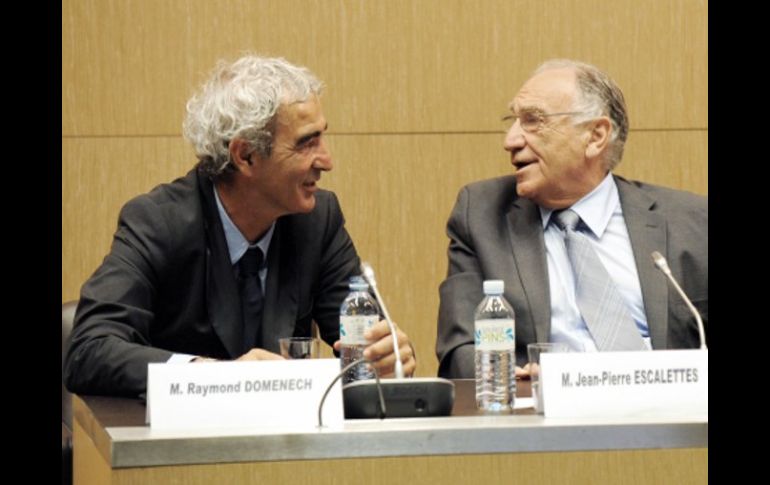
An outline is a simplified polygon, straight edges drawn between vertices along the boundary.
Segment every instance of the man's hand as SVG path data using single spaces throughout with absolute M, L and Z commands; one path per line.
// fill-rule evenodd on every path
M 243 361 L 266 360 L 286 360 L 281 355 L 270 352 L 264 349 L 258 348 L 252 348 L 251 350 L 236 359 L 236 361 Z
M 523 368 L 518 366 L 515 366 L 515 377 L 518 379 L 529 379 L 530 377 L 530 365 L 526 364 Z
M 372 361 L 374 366 L 381 377 L 393 377 L 395 366 L 395 356 L 392 339 L 387 322 L 385 320 L 381 320 L 367 330 L 364 335 L 370 343 L 364 351 L 364 357 Z M 412 346 L 407 335 L 400 329 L 396 325 L 396 332 L 399 348 L 401 360 L 405 376 L 411 377 L 416 369 L 416 360 Z M 339 351 L 341 343 L 338 339 L 333 346 L 335 351 Z
M 234 360 L 238 361 L 271 360 L 286 360 L 282 356 L 268 351 L 264 349 L 254 348 L 236 359 Z M 219 360 L 212 358 L 199 356 L 194 358 L 190 361 L 191 363 L 210 362 L 214 362 Z
M 199 356 L 194 358 L 189 362 L 193 363 L 210 362 L 214 362 L 218 360 L 216 359 L 207 357 Z

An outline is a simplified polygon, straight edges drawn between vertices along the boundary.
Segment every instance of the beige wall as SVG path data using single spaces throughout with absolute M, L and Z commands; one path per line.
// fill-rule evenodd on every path
M 632 126 L 624 160 L 617 172 L 627 177 L 707 194 L 708 124 L 707 2 L 698 0 L 542 0 L 160 0 L 62 0 L 62 301 L 76 299 L 81 285 L 107 254 L 120 206 L 131 197 L 185 173 L 195 162 L 193 154 L 180 135 L 185 101 L 219 58 L 234 58 L 246 50 L 281 56 L 310 68 L 328 85 L 323 98 L 335 168 L 321 183 L 339 194 L 352 236 L 362 258 L 372 262 L 393 318 L 413 336 L 420 359 L 419 375 L 435 375 L 437 364 L 434 352 L 439 285 L 446 272 L 445 222 L 460 187 L 467 182 L 512 172 L 502 143 L 501 115 L 522 82 L 539 62 L 550 57 L 570 57 L 594 63 L 608 71 L 625 90 Z

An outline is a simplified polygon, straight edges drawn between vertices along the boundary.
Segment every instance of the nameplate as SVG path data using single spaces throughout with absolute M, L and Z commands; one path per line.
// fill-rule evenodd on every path
M 541 375 L 543 387 L 544 412 L 546 417 L 660 416 L 708 415 L 708 350 L 661 350 L 659 351 L 567 353 L 546 353 L 541 355 Z
M 273 427 L 294 428 L 307 430 L 318 425 L 318 408 L 324 392 L 340 370 L 339 359 L 305 359 L 301 360 L 194 363 L 182 364 L 149 364 L 147 403 L 150 426 L 154 429 L 228 428 Z M 327 397 L 323 409 L 323 425 L 331 427 L 340 427 L 344 419 L 341 385 L 338 380 Z

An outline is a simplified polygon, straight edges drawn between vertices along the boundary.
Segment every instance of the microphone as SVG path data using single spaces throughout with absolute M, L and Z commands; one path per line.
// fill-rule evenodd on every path
M 376 298 L 379 303 L 389 328 L 391 334 L 396 361 L 395 366 L 395 376 L 400 379 L 404 378 L 403 367 L 401 360 L 399 348 L 394 324 L 393 324 L 384 301 L 379 293 L 373 269 L 368 262 L 362 262 L 361 267 L 363 275 L 373 290 Z
M 394 372 L 397 377 L 390 379 L 383 379 L 378 382 L 374 379 L 353 381 L 343 386 L 343 400 L 346 419 L 369 418 L 445 416 L 451 414 L 455 396 L 455 387 L 453 382 L 442 378 L 405 378 L 400 355 L 396 331 L 383 299 L 379 293 L 373 269 L 369 263 L 363 261 L 361 268 L 363 275 L 374 292 L 389 328 L 396 360 Z M 384 397 L 385 408 L 380 403 Z
M 666 260 L 659 251 L 654 251 L 651 253 L 655 266 L 659 269 L 666 275 L 686 304 L 688 308 L 694 316 L 697 322 L 700 340 L 700 349 L 707 349 L 705 341 L 705 334 L 702 319 L 697 310 L 689 299 L 673 276 Z

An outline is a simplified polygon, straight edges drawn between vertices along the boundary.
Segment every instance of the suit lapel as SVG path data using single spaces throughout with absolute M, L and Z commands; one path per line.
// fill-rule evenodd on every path
M 207 240 L 206 257 L 206 306 L 209 318 L 215 332 L 220 339 L 231 358 L 235 358 L 243 354 L 243 320 L 239 294 L 220 218 L 217 210 L 213 192 L 213 184 L 205 176 L 198 174 L 199 184 L 203 198 L 203 206 L 205 226 L 204 230 Z
M 278 339 L 282 337 L 288 337 L 292 335 L 295 328 L 298 303 L 298 256 L 294 243 L 296 239 L 290 233 L 290 221 L 289 216 L 278 219 L 268 253 L 268 271 L 261 328 L 261 337 L 262 347 L 275 353 L 279 353 Z
M 627 227 L 639 277 L 647 320 L 653 349 L 665 349 L 667 340 L 668 288 L 666 278 L 653 264 L 651 253 L 656 250 L 666 255 L 667 240 L 666 235 L 666 220 L 654 210 L 655 200 L 623 179 L 616 176 L 615 179 L 618 189 L 625 222 Z
M 530 310 L 534 327 L 534 332 L 538 341 L 547 341 L 550 333 L 550 304 L 548 274 L 545 247 L 541 219 L 536 205 L 530 201 L 520 198 L 516 198 L 507 217 L 511 246 L 519 276 Z

